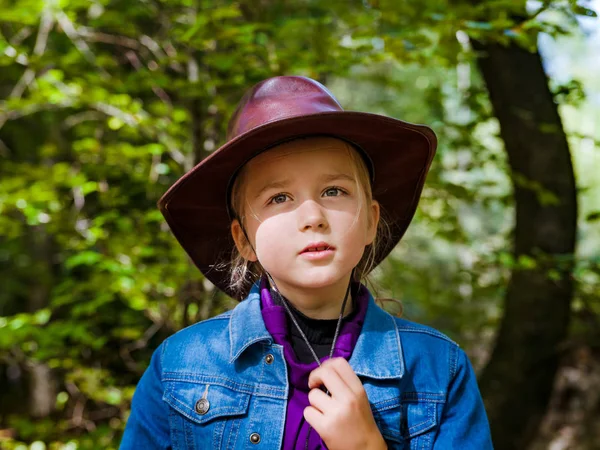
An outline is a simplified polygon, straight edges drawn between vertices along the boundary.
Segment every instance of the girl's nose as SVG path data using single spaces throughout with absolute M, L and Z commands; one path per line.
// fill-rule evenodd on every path
M 298 221 L 299 229 L 302 231 L 313 229 L 318 229 L 322 230 L 328 228 L 328 223 L 322 207 L 316 201 L 308 200 L 310 201 L 305 201 L 297 211 L 298 215 Z

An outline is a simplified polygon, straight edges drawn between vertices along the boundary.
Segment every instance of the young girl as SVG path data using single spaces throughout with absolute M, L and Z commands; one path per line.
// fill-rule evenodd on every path
M 431 328 L 392 316 L 379 307 L 361 280 L 396 246 L 413 217 L 436 146 L 436 137 L 429 128 L 377 115 L 344 111 L 324 85 L 304 77 L 277 77 L 263 81 L 248 91 L 231 119 L 226 143 L 174 184 L 158 203 L 175 236 L 202 272 L 214 285 L 242 301 L 231 311 L 181 330 L 160 344 L 136 390 L 121 449 L 421 449 L 492 449 L 489 426 L 472 367 L 464 352 L 446 336 Z

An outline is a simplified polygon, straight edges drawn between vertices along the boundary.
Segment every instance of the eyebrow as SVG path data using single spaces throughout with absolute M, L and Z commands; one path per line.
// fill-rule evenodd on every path
M 262 186 L 257 192 L 254 197 L 258 198 L 266 191 L 270 189 L 278 189 L 283 188 L 289 184 L 289 180 L 285 179 L 287 180 L 281 180 L 270 182 Z
M 322 180 L 328 182 L 338 180 L 344 180 L 348 181 L 355 182 L 355 178 L 352 176 L 345 173 L 337 173 L 333 174 L 326 174 L 321 177 Z
M 282 180 L 277 180 L 269 182 L 261 187 L 257 192 L 254 197 L 258 198 L 266 191 L 270 189 L 281 189 L 286 187 L 290 183 L 290 179 L 284 179 Z M 335 173 L 331 174 L 325 174 L 319 178 L 325 182 L 329 182 L 339 180 L 344 180 L 352 182 L 355 182 L 355 178 L 353 176 L 343 173 Z

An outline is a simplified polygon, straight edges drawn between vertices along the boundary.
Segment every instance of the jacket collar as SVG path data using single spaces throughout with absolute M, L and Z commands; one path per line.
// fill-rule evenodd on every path
M 405 368 L 400 336 L 395 319 L 376 304 L 370 292 L 367 310 L 363 326 L 350 359 L 349 363 L 357 375 L 378 379 L 402 378 Z M 247 298 L 238 304 L 232 311 L 229 324 L 230 346 L 230 363 L 234 362 L 243 352 L 253 344 L 263 341 L 273 344 L 273 339 L 265 326 L 261 311 L 259 286 L 257 282 L 252 288 Z

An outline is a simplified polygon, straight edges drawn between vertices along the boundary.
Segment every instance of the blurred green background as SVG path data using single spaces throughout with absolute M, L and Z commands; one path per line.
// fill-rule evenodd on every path
M 0 447 L 4 449 L 117 449 L 134 389 L 156 345 L 177 330 L 233 307 L 235 302 L 212 288 L 174 240 L 155 203 L 173 182 L 223 143 L 227 120 L 244 91 L 259 80 L 276 75 L 307 75 L 326 84 L 345 107 L 431 125 L 441 140 L 415 221 L 393 254 L 375 271 L 372 281 L 378 295 L 402 300 L 404 317 L 441 329 L 466 349 L 478 373 L 497 449 L 600 449 L 600 40 L 599 1 L 377 1 L 249 0 L 234 2 L 198 0 L 90 1 L 0 0 Z

